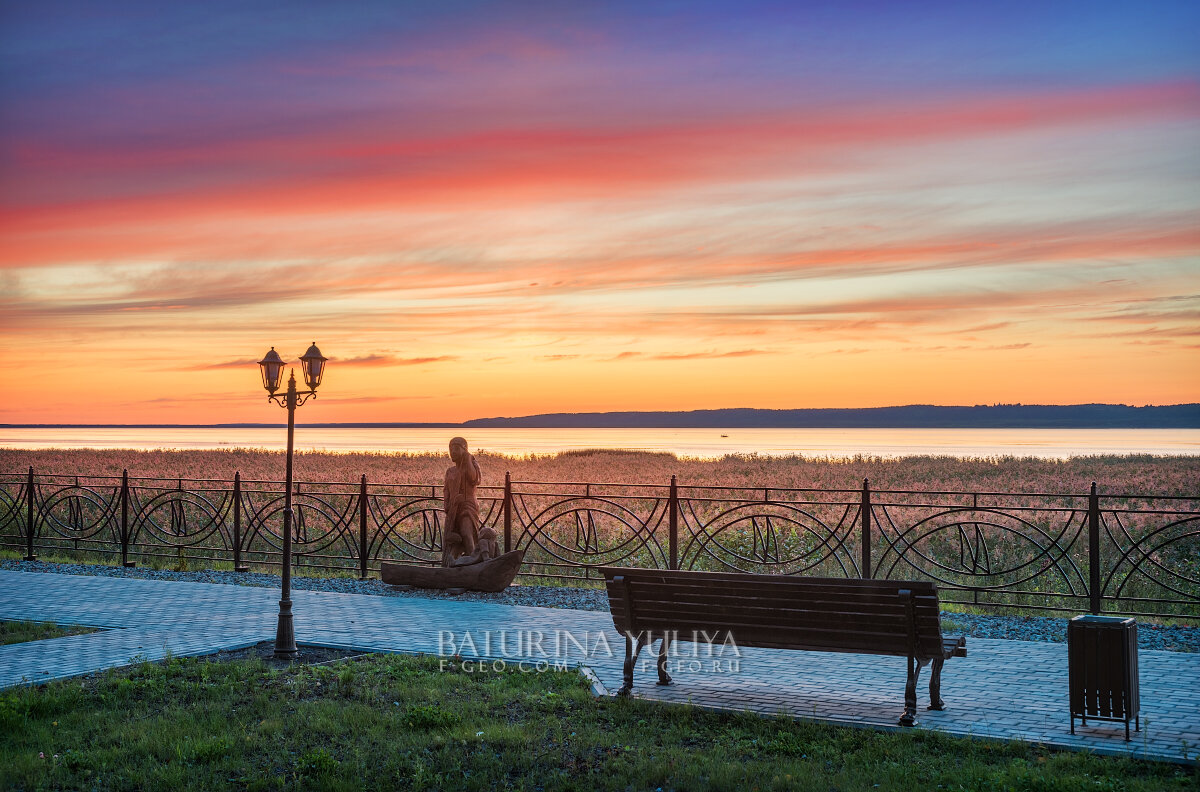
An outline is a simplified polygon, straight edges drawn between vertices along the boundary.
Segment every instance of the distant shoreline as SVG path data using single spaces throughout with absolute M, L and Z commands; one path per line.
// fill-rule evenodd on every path
M 744 408 L 685 411 L 646 411 L 590 413 L 556 413 L 514 417 L 479 418 L 461 422 L 328 422 L 296 424 L 300 427 L 335 429 L 469 429 L 473 428 L 604 429 L 738 429 L 761 428 L 798 429 L 822 428 L 839 429 L 991 429 L 1200 429 L 1200 403 L 1142 407 L 1100 404 L 1072 405 L 1033 405 L 1011 404 L 964 406 L 914 405 L 872 408 L 822 408 L 783 410 Z M 3 424 L 0 429 L 245 429 L 282 427 L 284 423 L 148 424 L 75 424 L 71 423 Z
M 628 412 L 547 414 L 515 418 L 474 419 L 463 423 L 464 427 L 559 428 L 700 428 L 861 429 L 1068 429 L 1191 429 L 1200 428 L 1200 404 L 1135 407 L 1126 405 L 1087 404 L 1083 405 L 1040 405 L 1000 404 L 967 406 L 914 405 L 872 408 L 824 408 L 781 410 L 738 408 L 681 412 Z

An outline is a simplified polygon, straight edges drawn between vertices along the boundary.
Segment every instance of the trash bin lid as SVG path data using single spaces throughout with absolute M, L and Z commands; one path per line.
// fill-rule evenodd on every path
M 1132 617 L 1109 616 L 1095 615 L 1088 614 L 1074 617 L 1070 620 L 1073 623 L 1080 623 L 1099 626 L 1112 625 L 1110 626 L 1122 625 L 1134 622 Z

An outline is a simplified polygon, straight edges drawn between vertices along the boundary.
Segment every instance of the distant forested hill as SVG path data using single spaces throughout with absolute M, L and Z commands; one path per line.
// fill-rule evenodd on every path
M 1092 404 L 1059 406 L 1010 404 L 969 406 L 914 405 L 878 408 L 773 410 L 742 408 L 672 412 L 557 413 L 517 417 L 502 417 L 468 420 L 462 425 L 472 427 L 574 428 L 583 427 L 640 428 L 1027 428 L 1200 428 L 1200 404 L 1136 407 L 1124 405 Z

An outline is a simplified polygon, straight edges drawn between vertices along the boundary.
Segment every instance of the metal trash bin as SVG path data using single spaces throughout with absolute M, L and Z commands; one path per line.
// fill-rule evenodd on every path
M 1080 716 L 1082 725 L 1086 726 L 1088 718 L 1103 721 L 1125 722 L 1125 740 L 1130 740 L 1129 721 L 1134 720 L 1136 730 L 1140 730 L 1137 624 L 1133 618 L 1092 615 L 1082 615 L 1070 619 L 1068 626 L 1069 693 L 1071 720 L 1071 734 L 1075 734 L 1075 718 Z

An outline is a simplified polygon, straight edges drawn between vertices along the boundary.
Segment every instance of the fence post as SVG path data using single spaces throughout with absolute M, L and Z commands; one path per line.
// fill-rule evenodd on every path
M 512 502 L 511 473 L 506 471 L 505 478 L 503 502 L 502 508 L 503 514 L 504 544 L 504 552 L 507 553 L 512 550 L 511 541 L 511 532 Z
M 241 551 L 242 538 L 241 534 L 242 502 L 242 494 L 240 471 L 235 472 L 233 496 L 233 556 L 235 572 L 248 572 L 249 566 L 242 564 Z
M 130 496 L 127 469 L 123 469 L 120 497 L 121 503 L 121 523 L 120 527 L 121 559 L 123 567 L 132 567 L 137 564 L 128 560 L 129 537 L 129 517 L 128 513 Z
M 670 484 L 668 505 L 669 549 L 669 569 L 679 569 L 678 548 L 678 503 L 677 478 L 673 473 Z
M 1097 484 L 1093 482 L 1090 490 L 1088 511 L 1089 533 L 1089 582 L 1090 608 L 1092 614 L 1100 614 L 1102 609 L 1100 557 L 1100 526 L 1099 497 L 1097 491 Z
M 869 479 L 864 477 L 861 500 L 861 536 L 860 540 L 861 558 L 861 573 L 863 578 L 872 578 L 871 559 L 871 503 L 869 483 Z
M 361 580 L 366 580 L 368 576 L 368 546 L 367 523 L 368 512 L 367 493 L 367 479 L 364 473 L 360 481 L 359 504 L 359 575 Z
M 28 472 L 27 487 L 27 519 L 26 523 L 27 553 L 24 561 L 36 561 L 37 557 L 34 551 L 34 528 L 35 524 L 34 515 L 35 508 L 34 475 L 33 468 L 31 465 Z

